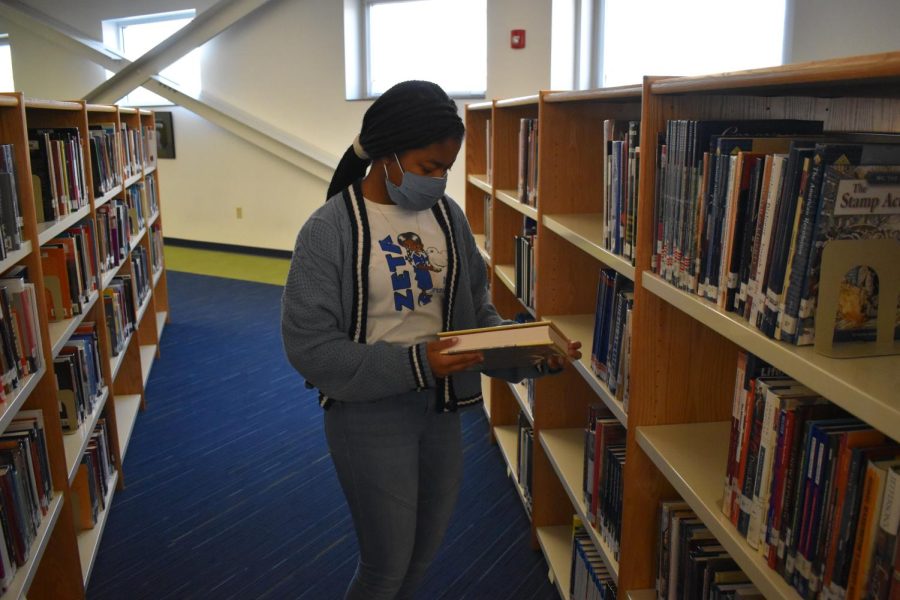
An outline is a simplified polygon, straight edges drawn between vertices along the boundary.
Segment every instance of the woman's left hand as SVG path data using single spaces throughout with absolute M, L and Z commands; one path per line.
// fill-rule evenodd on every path
M 571 341 L 568 346 L 567 350 L 568 360 L 579 360 L 582 355 L 580 351 L 582 344 L 578 341 Z M 549 369 L 556 371 L 563 369 L 566 362 L 566 358 L 559 356 L 550 357 L 547 362 Z

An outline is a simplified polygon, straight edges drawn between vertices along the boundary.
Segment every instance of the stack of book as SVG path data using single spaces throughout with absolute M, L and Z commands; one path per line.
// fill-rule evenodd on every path
M 23 567 L 30 557 L 42 517 L 47 514 L 54 489 L 48 456 L 43 413 L 39 410 L 20 410 L 0 438 L 0 533 L 3 539 L 0 543 L 0 565 L 2 569 L 0 576 L 0 587 L 5 591 L 10 584 L 18 568 Z
M 517 475 L 517 479 L 520 486 L 523 491 L 526 503 L 530 512 L 532 501 L 532 476 L 534 431 L 526 415 L 520 411 L 518 420 Z
M 573 519 L 573 546 L 569 596 L 570 600 L 616 600 L 617 588 L 613 577 L 598 551 L 593 544 L 589 535 L 580 519 L 576 515 Z
M 153 272 L 154 274 L 159 272 L 163 267 L 163 236 L 160 222 L 158 220 L 151 225 L 150 234 L 150 240 L 151 260 Z
M 145 226 L 150 214 L 149 198 L 144 183 L 139 183 L 129 187 L 125 192 L 125 200 L 129 223 L 129 231 L 135 234 L 141 231 Z
M 597 404 L 590 407 L 588 424 L 585 430 L 585 437 L 583 467 L 583 485 L 582 490 L 585 507 L 591 525 L 600 532 L 603 539 L 617 557 L 620 540 L 621 517 L 626 431 L 623 425 L 611 415 L 605 406 Z
M 96 209 L 98 233 L 98 244 L 101 266 L 101 271 L 105 272 L 113 268 L 120 266 L 125 259 L 129 251 L 131 238 L 134 232 L 130 231 L 130 223 L 128 207 L 122 199 L 115 199 Z
M 34 284 L 27 280 L 27 268 L 17 264 L 0 278 L 0 347 L 0 401 L 5 402 L 10 400 L 24 378 L 37 372 L 43 367 L 37 298 Z
M 113 278 L 108 287 L 103 290 L 103 298 L 107 323 L 112 347 L 111 356 L 117 356 L 125 349 L 128 339 L 136 327 L 136 318 L 137 302 L 133 276 L 125 274 Z
M 682 501 L 663 501 L 661 505 L 659 522 L 656 591 L 658 600 L 673 600 L 686 599 L 706 600 L 730 598 L 760 599 L 764 597 L 692 510 Z
M 740 353 L 733 404 L 731 435 L 722 510 L 754 549 L 804 597 L 885 598 L 893 585 L 900 595 L 900 580 L 893 581 L 898 558 L 896 539 L 900 520 L 900 445 L 787 376 L 778 373 L 753 355 Z
M 536 208 L 538 200 L 538 118 L 521 118 L 520 123 L 518 149 L 518 170 L 517 191 L 519 202 Z
M 603 242 L 604 248 L 615 254 L 623 256 L 634 263 L 636 234 L 638 189 L 640 125 L 639 121 L 618 122 L 614 120 L 605 120 L 603 130 L 604 134 L 603 153 L 604 184 L 603 193 Z
M 109 429 L 107 420 L 101 417 L 92 433 L 71 487 L 71 496 L 76 525 L 81 530 L 92 529 L 97 523 L 100 512 L 107 508 L 107 498 L 115 468 L 115 458 L 109 448 Z
M 142 125 L 142 147 L 143 163 L 145 168 L 151 168 L 156 166 L 157 158 L 156 154 L 157 146 L 157 133 L 155 128 L 147 125 Z
M 523 235 L 516 236 L 515 269 L 516 273 L 515 286 L 515 293 L 525 306 L 534 309 L 536 275 L 534 252 L 535 242 L 537 235 L 537 222 L 529 217 L 523 217 Z
M 131 252 L 132 276 L 133 274 L 137 297 L 137 301 L 139 306 L 145 302 L 149 295 L 151 290 L 152 284 L 150 273 L 150 266 L 148 253 L 145 247 L 141 245 L 137 245 Z
M 58 321 L 82 314 L 89 301 L 91 294 L 98 289 L 97 268 L 94 255 L 92 251 L 94 235 L 93 227 L 90 220 L 86 219 L 40 247 L 41 262 L 45 286 L 48 292 L 47 297 L 48 318 L 52 322 Z
M 75 331 L 54 359 L 54 371 L 57 383 L 57 394 L 61 424 L 64 433 L 73 433 L 78 431 L 84 422 L 94 411 L 105 390 L 100 358 L 101 354 L 99 346 L 96 323 L 84 321 Z
M 144 162 L 143 155 L 143 146 L 140 129 L 130 128 L 124 121 L 121 127 L 125 161 L 124 169 L 126 177 L 133 177 L 142 173 L 142 166 Z
M 822 250 L 828 241 L 848 239 L 897 238 L 900 233 L 900 207 L 895 200 L 900 188 L 900 143 L 895 136 L 868 134 L 812 135 L 822 133 L 821 121 L 670 121 L 658 157 L 655 252 L 651 268 L 672 284 L 716 303 L 720 308 L 733 312 L 769 337 L 798 345 L 814 343 L 814 316 L 818 292 Z M 874 340 L 877 308 L 877 274 L 863 264 L 847 273 L 841 285 L 840 311 L 835 333 L 835 341 Z
M 158 213 L 159 209 L 158 191 L 156 185 L 156 179 L 152 175 L 145 178 L 144 183 L 146 187 L 146 193 L 145 216 L 149 218 Z
M 0 145 L 0 236 L 3 240 L 0 244 L 0 260 L 6 257 L 8 253 L 20 249 L 23 239 L 23 219 L 17 191 L 16 172 L 14 146 L 10 144 Z
M 486 175 L 487 183 L 491 184 L 493 180 L 493 168 L 492 145 L 492 140 L 491 119 L 487 119 L 486 122 L 485 148 L 486 154 Z
M 89 133 L 90 137 L 89 142 L 93 180 L 95 196 L 100 198 L 110 192 L 117 186 L 122 184 L 121 176 L 122 166 L 121 146 L 119 142 L 119 136 L 115 123 L 104 123 L 90 126 Z
M 30 158 L 37 216 L 39 222 L 53 221 L 87 206 L 89 199 L 84 170 L 84 160 L 79 129 L 75 128 L 28 129 Z
M 627 406 L 629 397 L 627 377 L 630 370 L 631 320 L 634 302 L 633 283 L 613 269 L 604 268 L 600 271 L 600 275 L 595 310 L 595 321 L 591 355 L 591 364 L 594 374 L 609 387 L 611 393 Z

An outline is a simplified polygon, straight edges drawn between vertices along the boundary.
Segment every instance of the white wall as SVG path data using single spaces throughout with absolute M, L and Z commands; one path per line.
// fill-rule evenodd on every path
M 896 0 L 856 0 L 852 2 L 843 2 L 835 0 L 789 0 L 789 12 L 786 30 L 790 34 L 786 39 L 785 62 L 790 63 L 900 50 L 900 2 Z
M 335 0 L 275 0 L 204 46 L 203 93 L 220 99 L 326 151 L 339 158 L 355 136 L 369 102 L 344 101 L 343 25 L 342 2 Z M 273 249 L 292 249 L 298 227 L 324 199 L 327 183 L 251 146 L 229 133 L 181 108 L 173 109 L 177 159 L 160 161 L 161 191 L 166 236 Z M 550 0 L 488 0 L 488 97 L 508 97 L 534 93 L 550 85 Z M 30 96 L 56 99 L 81 97 L 104 79 L 102 70 L 14 27 L 7 27 L 11 36 L 16 86 Z M 80 0 L 29 0 L 29 4 L 98 39 L 102 19 L 196 7 L 198 13 L 215 2 L 204 0 L 188 5 L 172 0 Z M 451 175 L 449 191 L 455 198 L 464 199 L 464 149 Z M 527 29 L 525 50 L 509 49 L 509 30 Z M 465 41 L 465 33 L 448 36 L 447 49 Z M 242 206 L 244 218 L 237 220 L 235 207 Z

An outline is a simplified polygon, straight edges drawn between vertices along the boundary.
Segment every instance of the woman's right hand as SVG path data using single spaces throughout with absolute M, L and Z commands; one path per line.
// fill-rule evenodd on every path
M 483 362 L 483 355 L 479 352 L 469 352 L 457 354 L 443 354 L 442 352 L 452 347 L 458 342 L 458 338 L 448 338 L 427 343 L 426 349 L 427 358 L 434 378 L 444 378 L 453 373 L 466 370 Z

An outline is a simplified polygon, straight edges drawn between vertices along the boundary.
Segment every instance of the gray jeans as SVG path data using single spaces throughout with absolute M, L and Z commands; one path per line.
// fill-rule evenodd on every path
M 335 402 L 325 414 L 325 432 L 331 455 L 353 519 L 360 550 L 358 566 L 346 593 L 345 600 L 411 599 L 436 554 L 450 519 L 460 486 L 462 469 L 462 453 L 459 414 L 435 412 L 434 390 L 369 402 Z

